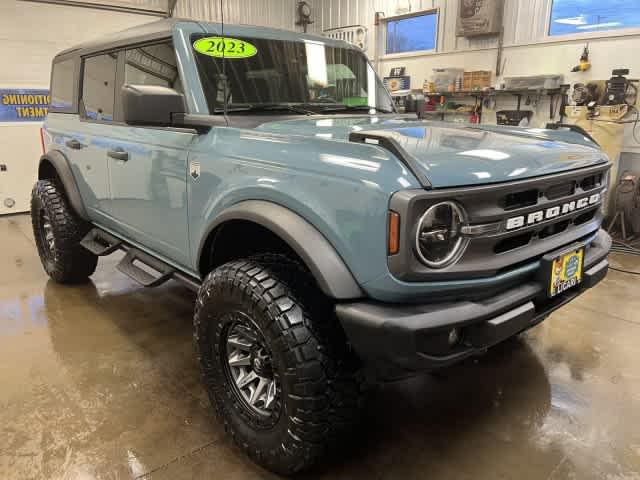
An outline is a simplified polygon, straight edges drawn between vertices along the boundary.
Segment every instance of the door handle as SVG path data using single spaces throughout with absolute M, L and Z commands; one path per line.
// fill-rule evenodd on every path
M 72 149 L 75 149 L 80 150 L 83 146 L 83 144 L 76 139 L 74 137 L 73 139 L 67 140 L 65 143 L 66 146 Z
M 121 148 L 115 148 L 117 149 L 109 150 L 107 151 L 107 155 L 112 158 L 123 161 L 128 161 L 129 157 L 129 153 Z

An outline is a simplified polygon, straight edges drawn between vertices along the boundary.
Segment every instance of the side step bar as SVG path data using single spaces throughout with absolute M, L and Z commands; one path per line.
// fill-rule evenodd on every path
M 130 248 L 127 253 L 118 264 L 116 268 L 123 273 L 145 287 L 156 287 L 168 281 L 175 274 L 175 269 L 143 252 L 134 248 Z M 147 269 L 141 268 L 146 265 Z
M 120 272 L 128 276 L 138 283 L 145 287 L 156 287 L 171 279 L 178 281 L 191 290 L 197 292 L 200 286 L 199 280 L 177 270 L 167 263 L 128 244 L 107 232 L 98 228 L 93 228 L 80 242 L 83 247 L 98 256 L 106 256 L 117 250 L 122 250 L 127 253 L 121 260 L 116 267 Z
M 122 241 L 110 234 L 97 228 L 93 228 L 80 242 L 81 245 L 92 253 L 98 256 L 105 256 L 110 254 L 122 247 Z

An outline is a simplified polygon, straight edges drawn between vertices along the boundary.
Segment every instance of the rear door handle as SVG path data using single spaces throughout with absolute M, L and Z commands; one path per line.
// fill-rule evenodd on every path
M 107 155 L 112 158 L 123 161 L 128 161 L 129 157 L 129 153 L 123 149 L 121 148 L 115 148 L 117 149 L 109 150 L 107 151 Z
M 67 140 L 65 143 L 66 146 L 72 149 L 75 149 L 80 150 L 83 146 L 83 144 L 79 141 L 77 139 L 73 138 L 74 139 Z

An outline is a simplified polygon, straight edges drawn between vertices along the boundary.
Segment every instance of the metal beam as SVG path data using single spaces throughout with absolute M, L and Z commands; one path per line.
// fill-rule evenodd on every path
M 145 15 L 165 17 L 169 15 L 168 11 L 148 9 L 113 5 L 96 4 L 79 0 L 17 0 L 22 2 L 41 3 L 52 4 L 77 7 L 126 13 L 132 13 Z M 169 0 L 170 3 L 173 0 Z

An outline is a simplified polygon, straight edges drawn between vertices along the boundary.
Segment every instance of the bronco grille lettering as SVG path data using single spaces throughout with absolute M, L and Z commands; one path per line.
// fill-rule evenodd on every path
M 507 219 L 505 227 L 507 231 L 532 225 L 562 216 L 577 210 L 580 210 L 599 203 L 601 196 L 600 192 L 577 200 L 568 202 L 545 209 L 532 212 L 526 215 L 515 216 Z

